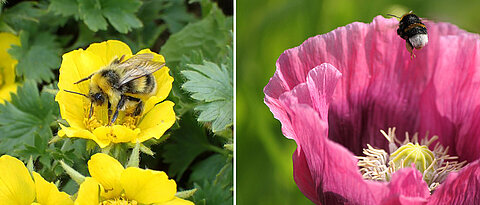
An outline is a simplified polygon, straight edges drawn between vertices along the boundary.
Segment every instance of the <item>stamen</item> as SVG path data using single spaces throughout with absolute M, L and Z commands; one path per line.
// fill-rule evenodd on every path
M 140 116 L 136 116 L 126 115 L 123 119 L 122 125 L 123 125 L 131 129 L 134 129 L 138 126 L 136 126 L 138 121 L 140 118 Z
M 409 167 L 413 162 L 416 169 L 422 172 L 424 181 L 427 183 L 430 191 L 434 191 L 446 178 L 449 173 L 454 171 L 458 171 L 466 164 L 466 160 L 460 163 L 456 161 L 459 157 L 447 155 L 449 147 L 445 148 L 438 143 L 434 146 L 433 151 L 428 148 L 438 139 L 438 135 L 428 138 L 428 133 L 419 143 L 418 132 L 410 137 L 409 132 L 405 133 L 405 139 L 402 143 L 395 135 L 395 128 L 389 128 L 388 133 L 382 130 L 379 132 L 386 138 L 389 143 L 389 155 L 384 149 L 377 149 L 368 144 L 366 149 L 362 150 L 365 156 L 356 157 L 359 159 L 358 164 L 363 177 L 366 179 L 378 181 L 389 181 L 391 177 L 392 173 L 402 168 Z
M 122 194 L 121 196 L 111 199 L 106 200 L 99 203 L 99 205 L 138 205 L 138 202 L 134 200 L 128 200 L 125 196 L 125 194 Z

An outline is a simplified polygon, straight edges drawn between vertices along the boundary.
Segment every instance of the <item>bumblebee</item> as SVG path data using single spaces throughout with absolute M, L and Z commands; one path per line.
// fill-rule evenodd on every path
M 412 58 L 416 56 L 412 53 L 414 49 L 420 49 L 424 47 L 428 42 L 428 38 L 427 29 L 425 25 L 418 16 L 410 12 L 399 18 L 398 16 L 390 15 L 400 19 L 399 25 L 397 30 L 397 34 L 402 38 L 406 40 L 406 46 L 407 50 L 411 53 Z
M 108 65 L 103 68 L 76 82 L 73 84 L 78 84 L 87 80 L 90 80 L 88 95 L 66 90 L 64 91 L 81 95 L 87 97 L 91 102 L 89 114 L 89 119 L 93 114 L 94 105 L 100 106 L 107 102 L 108 112 L 108 117 L 109 125 L 112 125 L 116 120 L 120 111 L 126 111 L 136 117 L 142 113 L 144 104 L 141 100 L 153 96 L 156 92 L 156 82 L 153 73 L 166 65 L 163 63 L 152 61 L 154 56 L 150 53 L 138 54 L 124 61 L 124 56 L 115 59 Z M 112 107 L 116 108 L 113 114 Z

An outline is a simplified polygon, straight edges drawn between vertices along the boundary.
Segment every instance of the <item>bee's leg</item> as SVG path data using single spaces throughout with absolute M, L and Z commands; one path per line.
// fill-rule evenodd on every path
M 133 111 L 133 116 L 138 116 L 142 113 L 144 105 L 142 101 L 141 101 L 137 104 L 137 108 L 136 106 L 134 113 Z
M 409 41 L 408 39 L 406 42 L 406 47 L 408 51 L 409 51 L 411 55 L 411 59 L 415 58 L 415 54 L 413 52 L 414 48 L 410 42 Z
M 116 120 L 118 116 L 119 112 L 120 109 L 124 106 L 127 99 L 127 96 L 123 95 L 121 95 L 121 98 L 118 103 L 114 114 L 113 115 L 113 116 L 109 124 L 109 125 L 113 124 Z
M 108 121 L 110 122 L 112 115 L 113 112 L 111 108 L 112 105 L 111 105 L 110 101 L 107 101 L 108 113 Z
M 141 113 L 143 109 L 143 102 L 138 98 L 133 97 L 129 96 L 127 96 L 128 100 L 136 102 L 138 102 L 138 103 L 133 113 L 133 116 L 139 116 Z
M 91 103 L 91 104 L 89 112 L 89 119 L 93 116 L 94 106 L 92 102 Z

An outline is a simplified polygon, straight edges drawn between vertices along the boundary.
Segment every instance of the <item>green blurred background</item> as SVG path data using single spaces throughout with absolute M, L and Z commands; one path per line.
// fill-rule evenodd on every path
M 480 1 L 437 1 L 433 0 L 423 1 L 339 0 L 322 1 L 318 0 L 237 0 L 236 5 L 236 66 L 237 81 L 236 116 L 236 154 L 237 158 L 236 191 L 238 205 L 269 204 L 312 204 L 309 200 L 301 193 L 294 182 L 292 172 L 292 154 L 296 146 L 295 142 L 282 136 L 280 122 L 275 119 L 263 101 L 263 88 L 274 74 L 276 61 L 280 54 L 285 50 L 299 45 L 309 37 L 325 33 L 355 21 L 366 22 L 371 22 L 375 16 L 388 13 L 399 15 L 412 10 L 419 16 L 436 21 L 445 21 L 453 23 L 470 32 L 480 32 Z

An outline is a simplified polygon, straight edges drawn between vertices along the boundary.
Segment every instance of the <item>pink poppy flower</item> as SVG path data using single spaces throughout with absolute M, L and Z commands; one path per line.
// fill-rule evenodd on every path
M 478 35 L 466 32 L 451 24 L 425 22 L 428 32 L 428 44 L 423 49 L 414 51 L 417 58 L 410 59 L 410 54 L 405 47 L 406 42 L 397 35 L 398 20 L 394 18 L 388 19 L 378 16 L 369 24 L 355 22 L 328 33 L 310 38 L 298 47 L 287 50 L 277 59 L 276 72 L 264 90 L 266 103 L 274 115 L 282 124 L 282 134 L 298 143 L 293 158 L 294 179 L 301 191 L 316 204 L 480 204 L 480 39 Z M 422 151 L 436 157 L 434 161 L 429 163 L 422 170 L 417 163 L 389 172 L 381 179 L 366 179 L 373 174 L 359 168 L 359 156 L 364 156 L 365 150 L 392 150 L 392 144 L 379 132 L 395 126 L 402 141 L 405 133 L 418 133 L 418 141 L 428 141 L 424 136 L 438 135 L 438 141 L 425 143 Z M 466 161 L 466 165 L 447 168 L 439 168 L 436 172 L 436 184 L 427 180 L 425 173 L 440 161 L 439 156 L 458 156 L 457 162 Z M 449 149 L 439 149 L 440 145 Z

